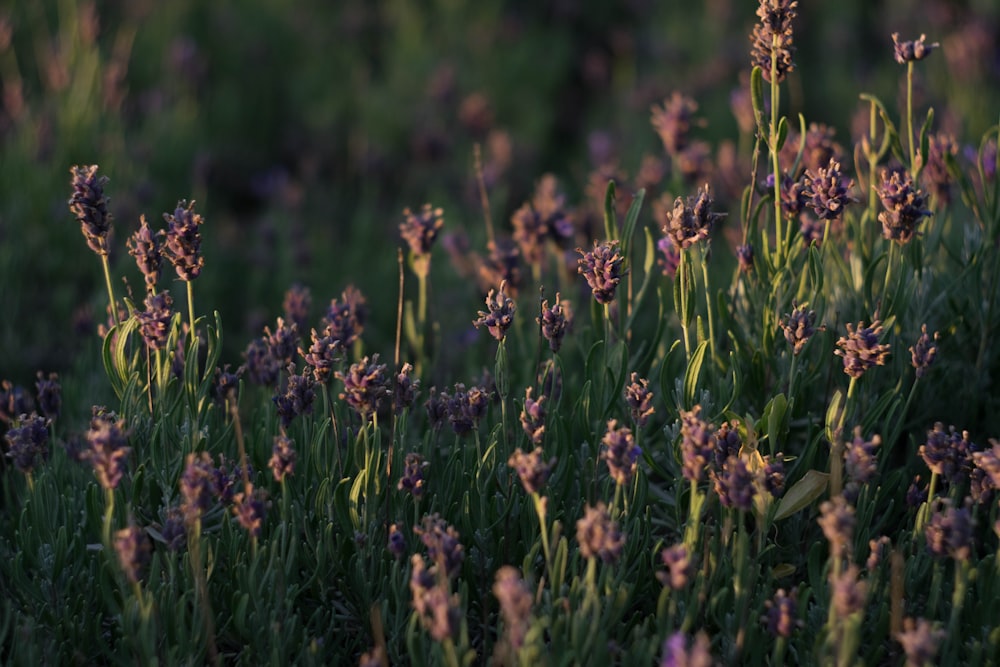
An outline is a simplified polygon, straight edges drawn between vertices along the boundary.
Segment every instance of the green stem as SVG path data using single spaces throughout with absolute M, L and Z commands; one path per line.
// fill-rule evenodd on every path
M 701 259 L 701 263 L 704 283 L 705 297 L 707 309 L 707 316 L 709 331 L 709 345 L 713 363 L 713 367 L 718 367 L 718 360 L 716 350 L 715 333 L 713 311 L 713 306 L 709 281 L 709 274 L 707 266 L 708 250 L 708 246 L 702 248 Z
M 110 488 L 105 488 L 105 513 L 102 526 L 102 539 L 104 546 L 110 555 L 113 546 L 111 539 L 111 529 L 113 518 L 115 500 L 114 493 L 114 489 Z
M 542 547 L 545 560 L 546 573 L 550 582 L 553 580 L 550 548 L 548 536 L 546 510 L 543 500 L 537 492 L 532 492 L 532 497 L 536 512 L 540 525 Z
M 190 334 L 192 339 L 196 339 L 195 328 L 195 320 L 193 300 L 193 285 L 192 281 L 186 281 L 187 294 L 188 310 L 190 329 Z
M 111 278 L 109 261 L 107 255 L 101 255 L 103 270 L 110 303 L 110 307 L 113 321 L 116 327 L 120 324 L 119 314 L 116 300 L 114 294 L 113 286 Z
M 907 134 L 910 158 L 910 173 L 915 175 L 916 165 L 916 158 L 915 143 L 913 131 L 912 93 L 912 89 L 914 65 L 913 61 L 908 61 L 907 66 Z
M 680 308 L 680 317 L 686 356 L 686 360 L 690 363 L 691 353 L 691 346 L 688 319 L 688 312 L 689 290 L 690 289 L 688 265 L 690 258 L 687 249 L 681 249 L 677 277 L 681 282 L 679 293 L 681 301 Z
M 780 90 L 777 79 L 777 54 L 778 50 L 777 35 L 772 38 L 771 72 L 770 85 L 771 107 L 771 122 L 769 130 L 769 146 L 772 158 L 772 168 L 774 176 L 774 201 L 776 240 L 776 268 L 782 267 L 784 263 L 784 243 L 782 229 L 781 200 L 780 196 L 781 180 L 778 140 L 778 115 L 780 99 Z

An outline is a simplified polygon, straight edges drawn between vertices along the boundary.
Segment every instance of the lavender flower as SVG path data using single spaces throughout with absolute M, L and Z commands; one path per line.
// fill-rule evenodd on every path
M 150 560 L 150 543 L 145 531 L 131 521 L 127 527 L 116 532 L 114 538 L 114 546 L 121 566 L 128 581 L 132 584 L 139 584 L 144 577 L 145 570 Z
M 461 621 L 458 595 L 449 595 L 447 589 L 435 582 L 434 568 L 427 570 L 422 556 L 414 554 L 412 558 L 412 569 L 410 583 L 413 605 L 421 624 L 437 642 L 456 636 Z
M 821 517 L 817 520 L 830 546 L 831 554 L 837 557 L 851 553 L 853 543 L 854 529 L 856 524 L 855 511 L 853 507 L 849 505 L 843 496 L 836 496 L 831 500 L 825 501 L 820 506 Z
M 938 332 L 935 332 L 932 338 L 927 332 L 927 327 L 924 323 L 921 327 L 921 334 L 914 346 L 910 347 L 911 357 L 911 363 L 915 370 L 915 374 L 917 378 L 923 377 L 935 360 L 938 348 L 937 343 L 939 336 Z
M 36 384 L 37 403 L 39 410 L 44 416 L 51 420 L 57 419 L 61 411 L 61 387 L 57 373 L 49 373 L 46 379 L 42 372 L 38 371 L 36 375 L 37 379 Z
M 533 387 L 527 387 L 525 394 L 524 406 L 520 415 L 520 419 L 522 427 L 532 444 L 541 445 L 544 439 L 546 412 L 543 404 L 546 400 L 546 396 L 540 396 L 537 401 L 531 398 Z
M 856 332 L 851 323 L 847 323 L 848 336 L 840 338 L 837 342 L 838 349 L 834 353 L 843 358 L 844 372 L 852 378 L 860 378 L 870 368 L 877 365 L 884 365 L 888 356 L 890 348 L 890 344 L 880 344 L 878 340 L 884 329 L 877 318 L 869 327 L 865 327 L 862 321 L 858 323 Z
M 710 651 L 710 642 L 707 635 L 701 630 L 692 640 L 682 631 L 678 631 L 666 639 L 663 644 L 660 667 L 712 667 L 713 663 Z
M 288 476 L 294 474 L 295 465 L 297 460 L 297 454 L 293 446 L 293 440 L 284 435 L 278 435 L 274 437 L 271 457 L 268 464 L 275 480 L 280 483 Z
M 541 325 L 542 336 L 548 341 L 551 352 L 558 352 L 561 346 L 563 338 L 572 325 L 572 312 L 569 301 L 561 300 L 561 295 L 557 291 L 554 304 L 550 308 L 548 300 L 543 300 L 541 306 L 541 316 L 535 320 Z
M 447 578 L 454 579 L 458 574 L 464 560 L 464 550 L 459 540 L 459 535 L 456 530 L 442 519 L 438 513 L 423 516 L 421 527 L 414 527 L 414 532 L 419 535 L 423 543 L 427 549 L 428 557 L 443 571 Z
M 112 413 L 103 413 L 95 409 L 86 437 L 88 446 L 83 453 L 83 458 L 90 462 L 103 489 L 116 489 L 127 467 L 127 459 L 131 451 L 127 444 L 128 433 L 125 429 L 123 422 Z
M 665 234 L 671 237 L 672 242 L 677 248 L 684 249 L 688 248 L 692 245 L 708 238 L 714 226 L 725 215 L 712 212 L 710 207 L 714 204 L 707 184 L 698 190 L 697 197 L 688 197 L 686 201 L 678 197 L 674 200 L 673 208 L 665 213 L 665 224 L 662 230 Z
M 129 253 L 135 260 L 138 268 L 143 275 L 147 293 L 151 294 L 155 292 L 161 271 L 162 255 L 162 247 L 164 239 L 164 233 L 161 229 L 154 233 L 151 229 L 144 214 L 140 218 L 140 227 L 126 242 Z
M 876 434 L 871 441 L 866 441 L 862 436 L 862 430 L 860 426 L 856 426 L 854 432 L 854 438 L 848 445 L 844 452 L 847 475 L 850 480 L 844 490 L 844 494 L 848 502 L 855 502 L 860 492 L 860 487 L 873 481 L 878 472 L 878 465 L 875 455 L 875 450 L 881 443 L 880 437 Z
M 273 333 L 269 327 L 265 326 L 264 331 L 264 338 L 270 350 L 270 355 L 285 367 L 292 362 L 296 354 L 299 337 L 297 326 L 294 322 L 287 323 L 279 316 L 276 321 L 276 326 Z
M 739 267 L 742 273 L 748 273 L 753 270 L 754 264 L 754 250 L 753 245 L 748 243 L 748 244 L 737 245 L 736 252 Z
M 335 376 L 344 383 L 345 391 L 339 396 L 364 419 L 375 413 L 384 399 L 389 395 L 389 383 L 385 373 L 386 366 L 378 363 L 379 355 L 375 354 L 370 359 L 366 356 L 361 361 L 350 366 L 347 373 L 336 372 Z
M 807 342 L 817 331 L 815 326 L 816 316 L 815 311 L 807 309 L 808 303 L 798 304 L 793 300 L 793 309 L 791 314 L 785 316 L 781 325 L 786 341 L 793 346 L 793 354 L 798 355 Z
M 858 579 L 859 571 L 858 566 L 852 563 L 837 574 L 833 569 L 830 573 L 830 581 L 832 597 L 831 603 L 838 618 L 845 618 L 863 610 L 868 592 L 868 586 L 866 582 Z
M 908 243 L 916 233 L 916 227 L 923 218 L 932 214 L 926 207 L 926 199 L 920 190 L 916 188 L 910 175 L 900 171 L 892 171 L 882 170 L 882 186 L 875 188 L 885 210 L 880 213 L 878 219 L 883 224 L 883 237 L 902 245 Z
M 940 501 L 941 509 L 935 511 L 925 527 L 925 536 L 928 549 L 932 555 L 939 558 L 950 557 L 957 561 L 969 561 L 972 552 L 973 520 L 968 507 L 955 508 L 947 498 Z
M 983 451 L 971 453 L 972 459 L 975 466 L 983 471 L 989 477 L 992 487 L 1000 490 L 1000 442 L 996 439 L 990 439 L 991 448 Z
M 775 638 L 790 638 L 793 631 L 802 625 L 802 621 L 797 620 L 797 603 L 795 590 L 789 596 L 784 589 L 779 589 L 772 600 L 765 601 L 766 614 L 765 619 L 769 633 Z
M 651 109 L 651 124 L 659 136 L 668 155 L 677 156 L 689 145 L 689 137 L 692 125 L 699 125 L 704 123 L 697 120 L 693 117 L 698 108 L 697 102 L 676 90 L 669 99 L 665 100 L 662 106 L 654 105 Z
M 622 267 L 624 259 L 618 247 L 618 240 L 598 244 L 596 241 L 592 251 L 585 252 L 578 247 L 577 252 L 582 256 L 578 263 L 578 273 L 584 276 L 597 302 L 602 305 L 611 303 L 615 297 L 615 291 L 625 273 Z
M 250 342 L 243 354 L 245 362 L 240 368 L 241 373 L 244 372 L 251 383 L 261 386 L 273 386 L 277 384 L 282 362 L 273 356 L 271 349 L 267 342 L 266 338 L 256 338 Z
M 236 401 L 239 386 L 240 378 L 244 369 L 240 368 L 234 373 L 229 371 L 230 365 L 226 364 L 221 368 L 215 367 L 213 382 L 211 389 L 213 399 L 218 405 L 223 406 L 228 402 Z
M 495 340 L 502 341 L 505 337 L 507 331 L 513 322 L 513 316 L 517 306 L 505 291 L 506 282 L 501 282 L 499 291 L 491 289 L 486 298 L 488 312 L 478 311 L 479 318 L 472 322 L 477 329 L 485 325 Z
M 387 655 L 383 646 L 375 646 L 369 651 L 363 654 L 359 661 L 359 667 L 385 667 L 389 664 Z
M 32 412 L 32 403 L 30 395 L 26 392 L 24 388 L 18 385 L 14 385 L 8 380 L 3 380 L 0 384 L 0 421 L 10 424 L 16 420 L 22 415 Z
M 398 483 L 397 488 L 402 491 L 409 493 L 415 500 L 420 500 L 424 494 L 426 481 L 424 477 L 424 470 L 430 465 L 420 454 L 414 453 L 408 453 L 405 457 L 404 468 L 404 472 Z
M 906 667 L 923 667 L 929 664 L 933 664 L 938 652 L 940 643 L 947 637 L 946 631 L 923 618 L 905 618 L 903 622 L 903 631 L 896 634 L 896 639 L 900 643 L 907 658 Z
M 434 242 L 443 226 L 443 210 L 439 208 L 434 208 L 429 204 L 424 204 L 420 213 L 414 213 L 408 208 L 403 210 L 404 222 L 399 225 L 400 232 L 403 239 L 408 245 L 411 253 L 418 257 L 429 255 Z
M 869 573 L 874 572 L 884 557 L 891 549 L 891 541 L 888 537 L 883 535 L 876 539 L 869 540 L 869 546 L 870 552 L 866 562 L 866 569 Z
M 764 457 L 765 465 L 762 473 L 764 486 L 765 490 L 774 497 L 778 497 L 783 493 L 785 485 L 785 478 L 784 459 L 783 454 L 779 452 L 773 457 L 769 455 Z
M 202 216 L 194 212 L 195 201 L 180 200 L 172 214 L 163 214 L 168 225 L 163 253 L 173 266 L 179 278 L 184 281 L 194 280 L 200 273 L 205 261 L 200 254 L 201 235 L 199 227 L 204 223 Z
M 336 299 L 331 300 L 325 316 L 322 321 L 325 335 L 340 343 L 343 347 L 348 348 L 361 336 L 367 323 L 368 315 L 367 301 L 361 292 L 351 284 L 342 292 L 340 301 Z
M 717 446 L 714 434 L 714 427 L 700 418 L 701 406 L 697 405 L 690 411 L 680 410 L 681 424 L 682 474 L 686 480 L 698 482 L 704 479 L 704 469 Z
M 921 488 L 920 483 L 921 475 L 916 475 L 907 490 L 906 497 L 906 506 L 912 509 L 919 507 L 928 500 L 928 489 L 926 484 Z
M 311 292 L 309 288 L 297 283 L 291 286 L 285 293 L 282 304 L 285 321 L 293 323 L 299 332 L 305 331 L 312 302 Z
M 722 505 L 742 511 L 749 511 L 752 506 L 753 497 L 756 492 L 753 476 L 748 469 L 744 460 L 738 456 L 730 456 L 723 465 L 720 472 L 711 471 L 714 489 Z
M 657 248 L 660 252 L 662 256 L 657 260 L 662 270 L 663 275 L 674 277 L 678 268 L 680 260 L 680 252 L 678 247 L 674 242 L 670 235 L 666 235 L 657 240 Z
M 186 458 L 185 469 L 181 479 L 182 510 L 186 524 L 190 525 L 199 520 L 212 504 L 215 485 L 215 469 L 211 458 L 207 452 L 189 453 Z
M 277 408 L 277 412 L 281 421 L 282 428 L 287 429 L 295 417 L 304 414 L 311 414 L 315 395 L 313 388 L 313 377 L 305 370 L 300 374 L 296 374 L 294 364 L 289 364 L 287 385 L 285 391 L 277 393 L 272 399 Z
M 803 180 L 803 187 L 802 194 L 806 199 L 806 205 L 812 209 L 817 217 L 822 220 L 838 220 L 842 217 L 845 207 L 856 199 L 850 196 L 849 191 L 853 185 L 853 181 L 842 177 L 840 164 L 832 158 L 826 168 L 821 167 L 815 170 L 806 170 Z
M 98 165 L 74 166 L 70 169 L 73 193 L 68 203 L 70 211 L 75 215 L 90 248 L 100 256 L 106 257 L 109 252 L 108 240 L 111 233 L 111 225 L 112 217 L 107 208 L 108 200 L 104 194 L 104 186 L 108 181 L 108 177 L 97 177 Z
M 926 442 L 919 449 L 919 453 L 930 470 L 951 483 L 957 483 L 961 481 L 963 474 L 968 472 L 972 461 L 973 447 L 968 438 L 968 431 L 963 431 L 960 435 L 952 425 L 946 433 L 942 423 L 937 422 L 927 436 Z
M 626 403 L 629 407 L 631 417 L 637 428 L 642 429 L 647 423 L 649 418 L 655 411 L 652 405 L 653 394 L 649 387 L 649 380 L 639 377 L 637 373 L 633 372 L 630 377 L 630 384 L 625 387 L 624 393 Z
M 400 413 L 405 409 L 412 407 L 419 392 L 420 380 L 412 377 L 414 367 L 409 363 L 404 363 L 400 370 L 396 375 L 393 390 L 393 404 L 395 412 Z
M 930 44 L 925 44 L 926 35 L 922 34 L 918 40 L 899 42 L 899 33 L 892 33 L 892 38 L 894 46 L 894 55 L 897 63 L 904 64 L 921 60 L 927 57 L 932 51 L 941 45 L 937 42 Z
M 779 191 L 782 211 L 788 218 L 793 219 L 801 214 L 806 209 L 807 198 L 804 192 L 804 182 L 801 178 L 797 180 L 792 178 L 787 173 L 782 175 L 781 186 Z M 770 176 L 773 182 L 773 175 Z
M 956 157 L 958 153 L 958 145 L 953 135 L 943 133 L 929 135 L 927 161 L 921 172 L 921 176 L 924 184 L 934 196 L 939 204 L 946 205 L 951 202 L 951 188 L 953 180 L 947 165 L 948 157 Z
M 511 219 L 514 240 L 517 244 L 521 254 L 527 264 L 533 266 L 540 266 L 544 258 L 545 248 L 544 244 L 549 232 L 545 219 L 533 207 L 530 203 L 525 203 L 515 211 Z
M 463 383 L 456 383 L 453 394 L 449 395 L 442 393 L 441 397 L 445 402 L 447 416 L 454 432 L 459 435 L 463 435 L 478 427 L 488 408 L 489 394 L 483 387 L 474 386 L 467 391 Z
M 159 527 L 159 537 L 155 531 L 151 533 L 154 538 L 161 539 L 169 551 L 179 551 L 186 545 L 186 537 L 185 522 L 183 512 L 180 507 L 174 506 L 166 510 L 166 515 L 163 522 Z
M 762 0 L 756 13 L 761 21 L 754 28 L 750 38 L 752 43 L 751 52 L 751 65 L 760 67 L 764 79 L 773 85 L 781 83 L 794 68 L 792 58 L 794 54 L 792 23 L 797 14 L 796 10 L 798 2 L 794 0 Z M 776 80 L 772 82 L 772 65 Z
M 252 484 L 248 483 L 244 492 L 238 492 L 233 497 L 232 512 L 237 518 L 241 526 L 253 537 L 259 537 L 262 530 L 262 526 L 266 513 L 266 495 L 263 490 L 254 488 Z
M 329 327 L 326 327 L 324 335 L 319 336 L 315 328 L 311 330 L 311 345 L 306 353 L 300 352 L 307 364 L 313 368 L 313 375 L 317 384 L 326 385 L 332 373 L 333 366 L 340 356 L 343 350 L 343 346 L 340 340 L 334 338 Z
M 613 419 L 607 422 L 607 430 L 602 440 L 603 448 L 601 452 L 601 458 L 607 463 L 610 475 L 618 485 L 628 485 L 631 481 L 637 468 L 637 460 L 642 451 L 635 443 L 631 429 L 624 427 L 618 427 L 618 421 Z
M 168 291 L 157 292 L 149 292 L 144 302 L 145 310 L 136 313 L 140 332 L 148 349 L 155 351 L 166 349 L 170 331 L 170 325 L 173 315 L 171 308 L 173 301 Z
M 406 541 L 403 532 L 399 529 L 398 525 L 394 523 L 389 528 L 387 547 L 389 551 L 397 560 L 402 558 L 406 550 Z
M 717 468 L 721 469 L 728 459 L 732 456 L 739 456 L 740 451 L 743 443 L 736 425 L 726 421 L 714 433 L 715 444 L 714 449 L 714 463 Z
M 687 548 L 682 542 L 664 549 L 661 553 L 661 559 L 668 571 L 656 573 L 658 580 L 665 585 L 669 585 L 672 590 L 677 591 L 682 590 L 688 586 L 695 572 L 694 564 Z
M 434 428 L 438 428 L 448 416 L 448 395 L 444 393 L 439 394 L 436 387 L 430 387 L 428 400 L 424 402 L 424 407 L 427 413 L 430 425 Z
M 531 592 L 516 568 L 509 566 L 503 566 L 495 574 L 496 579 L 492 590 L 500 605 L 500 612 L 505 625 L 504 636 L 515 650 L 520 649 L 523 644 L 528 631 L 533 599 Z
M 522 282 L 522 274 L 520 252 L 514 241 L 504 238 L 498 238 L 488 243 L 488 256 L 485 261 L 481 261 L 478 267 L 480 288 L 487 290 L 498 284 L 506 283 L 507 292 L 512 298 L 516 297 Z
M 805 136 L 805 144 L 803 148 L 800 167 L 803 172 L 809 170 L 815 171 L 828 165 L 831 160 L 842 164 L 845 157 L 844 149 L 834 138 L 836 133 L 834 128 L 821 123 L 810 123 Z M 797 157 L 800 144 L 800 138 L 797 132 L 790 131 L 787 139 L 778 156 L 783 169 L 791 170 Z
M 7 457 L 11 458 L 16 468 L 24 474 L 29 474 L 33 472 L 38 460 L 46 457 L 48 453 L 47 443 L 49 438 L 48 425 L 49 421 L 33 412 L 29 415 L 21 415 L 17 422 L 17 426 L 11 427 L 5 435 L 8 448 Z
M 556 463 L 556 457 L 549 459 L 547 463 L 543 458 L 543 451 L 541 447 L 536 447 L 531 453 L 525 453 L 518 447 L 508 460 L 508 465 L 515 469 L 525 490 L 530 494 L 541 493 Z
M 625 537 L 619 529 L 616 523 L 612 521 L 606 506 L 602 501 L 594 507 L 588 505 L 585 509 L 585 515 L 576 522 L 576 539 L 579 544 L 581 556 L 585 558 L 600 558 L 604 563 L 613 564 L 619 560 L 625 541 Z

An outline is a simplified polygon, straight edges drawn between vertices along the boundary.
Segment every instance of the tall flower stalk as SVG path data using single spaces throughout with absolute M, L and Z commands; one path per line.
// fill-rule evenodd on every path
M 71 167 L 73 193 L 68 203 L 70 210 L 76 217 L 81 226 L 81 230 L 89 246 L 101 259 L 112 318 L 116 326 L 120 324 L 119 312 L 111 278 L 109 260 L 109 241 L 112 229 L 111 224 L 113 219 L 108 209 L 109 200 L 104 194 L 104 187 L 109 179 L 105 176 L 97 177 L 98 165 Z

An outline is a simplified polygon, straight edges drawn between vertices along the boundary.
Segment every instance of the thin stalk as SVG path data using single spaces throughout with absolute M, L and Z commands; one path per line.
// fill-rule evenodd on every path
M 545 562 L 546 574 L 551 584 L 553 580 L 551 554 L 548 536 L 546 513 L 546 507 L 544 501 L 537 491 L 531 494 L 540 526 L 540 535 Z
M 678 277 L 681 281 L 680 290 L 681 305 L 680 320 L 682 330 L 686 356 L 686 359 L 689 363 L 691 356 L 691 346 L 689 328 L 687 320 L 689 283 L 688 264 L 690 260 L 687 249 L 682 249 L 680 253 L 678 271 Z
M 106 287 L 109 296 L 111 312 L 113 321 L 116 327 L 120 324 L 119 314 L 116 300 L 114 294 L 113 286 L 111 278 L 109 261 L 107 255 L 101 255 L 102 265 L 105 279 Z
M 189 316 L 190 332 L 192 339 L 196 339 L 195 326 L 195 313 L 193 301 L 193 285 L 192 281 L 186 281 L 187 291 L 188 313 Z
M 102 537 L 103 545 L 110 555 L 113 545 L 111 539 L 111 528 L 113 517 L 115 500 L 114 493 L 114 489 L 110 488 L 105 488 L 105 512 L 102 525 Z
M 778 114 L 780 99 L 780 90 L 777 79 L 777 69 L 778 35 L 773 35 L 772 42 L 770 87 L 771 107 L 771 122 L 769 130 L 769 146 L 772 158 L 772 169 L 774 176 L 774 198 L 776 241 L 776 267 L 780 268 L 784 263 L 784 243 L 782 231 L 781 198 L 780 199 L 781 177 L 779 155 L 777 143 L 778 133 Z
M 907 62 L 907 135 L 909 148 L 910 162 L 910 173 L 915 175 L 916 165 L 916 159 L 915 140 L 913 132 L 912 91 L 914 64 L 912 60 Z
M 714 367 L 718 367 L 718 360 L 716 350 L 715 333 L 713 311 L 713 306 L 709 281 L 709 274 L 707 266 L 708 248 L 704 247 L 701 254 L 701 263 L 704 283 L 705 297 L 707 309 L 707 316 L 709 331 L 709 346 Z

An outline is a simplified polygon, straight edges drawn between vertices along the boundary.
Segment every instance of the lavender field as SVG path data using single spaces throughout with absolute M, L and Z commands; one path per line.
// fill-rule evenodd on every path
M 0 380 L 0 664 L 425 665 L 996 665 L 1000 657 L 1000 274 L 1000 9 L 989 2 L 711 2 L 683 9 L 679 3 L 363 2 L 92 3 L 65 0 L 0 7 Z

